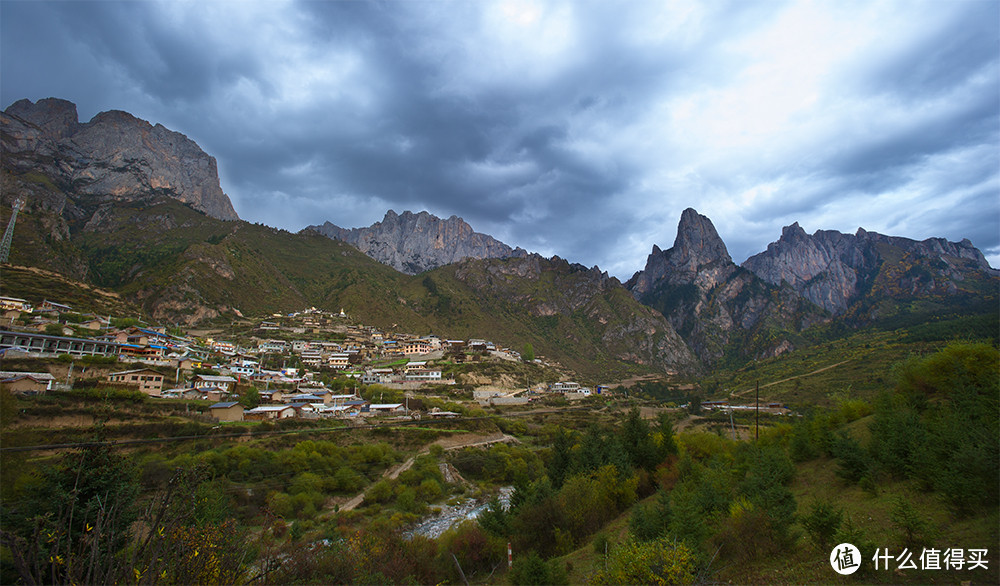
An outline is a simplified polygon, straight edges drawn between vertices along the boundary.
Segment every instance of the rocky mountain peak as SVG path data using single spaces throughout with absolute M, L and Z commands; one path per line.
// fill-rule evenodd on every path
M 488 235 L 475 232 L 462 218 L 454 215 L 444 220 L 425 211 L 415 213 L 408 211 L 399 214 L 389 209 L 381 221 L 365 228 L 344 229 L 329 222 L 319 226 L 308 226 L 305 230 L 312 230 L 331 238 L 341 240 L 354 246 L 369 256 L 406 274 L 416 274 L 468 258 L 484 259 L 491 258 L 524 257 L 528 254 L 521 248 L 514 249 Z
M 699 266 L 713 262 L 731 263 L 732 260 L 724 243 L 710 219 L 691 208 L 683 210 L 679 223 L 676 238 L 672 249 L 676 265 L 685 266 L 691 269 L 695 269 Z
M 46 98 L 34 103 L 26 99 L 19 100 L 7 108 L 6 113 L 17 116 L 39 128 L 45 136 L 54 140 L 65 138 L 73 133 L 79 125 L 76 105 L 69 101 L 56 98 Z
M 796 221 L 792 225 L 783 227 L 780 240 L 786 242 L 791 242 L 807 238 L 808 236 L 804 229 Z
M 884 280 L 893 281 L 913 295 L 929 295 L 959 291 L 958 283 L 965 280 L 969 270 L 988 277 L 996 275 L 980 252 L 967 240 L 957 243 L 938 238 L 916 241 L 906 238 L 886 236 L 859 228 L 854 235 L 827 230 L 808 235 L 796 223 L 783 229 L 781 238 L 768 246 L 767 250 L 747 259 L 742 266 L 772 285 L 787 284 L 804 297 L 835 315 L 841 315 L 866 294 L 882 274 Z
M 25 171 L 41 172 L 67 189 L 67 195 L 131 201 L 156 196 L 167 196 L 185 202 L 211 216 L 226 220 L 239 220 L 228 196 L 221 189 L 215 158 L 208 155 L 192 140 L 159 124 L 155 126 L 126 112 L 115 110 L 99 113 L 89 123 L 79 124 L 75 103 L 49 97 L 34 103 L 26 99 L 15 102 L 1 114 L 4 167 L 18 174 Z
M 725 245 L 711 221 L 691 208 L 687 208 L 681 215 L 674 244 L 670 249 L 663 251 L 655 244 L 643 270 L 636 273 L 625 285 L 637 299 L 641 299 L 661 284 L 697 283 L 700 289 L 707 290 L 738 268 L 732 261 Z

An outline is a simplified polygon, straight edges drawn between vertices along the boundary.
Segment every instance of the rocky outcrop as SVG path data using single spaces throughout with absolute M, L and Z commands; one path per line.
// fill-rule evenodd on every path
M 216 160 L 182 134 L 171 131 L 158 124 L 154 126 L 125 112 L 113 111 L 100 113 L 87 123 L 79 123 L 75 103 L 49 97 L 32 104 L 28 99 L 15 102 L 0 115 L 0 135 L 5 169 L 15 174 L 32 173 L 45 175 L 63 192 L 74 196 L 95 197 L 119 201 L 141 200 L 157 196 L 167 196 L 180 200 L 213 217 L 225 220 L 239 220 L 229 198 L 220 187 Z
M 791 288 L 773 287 L 735 264 L 711 221 L 691 208 L 682 213 L 673 247 L 665 251 L 654 245 L 644 270 L 638 272 L 624 285 L 638 301 L 661 312 L 701 360 L 710 364 L 734 349 L 739 352 L 750 352 L 755 357 L 765 357 L 786 351 L 794 346 L 782 332 L 795 332 L 824 319 L 820 310 L 804 300 Z
M 914 296 L 956 293 L 970 272 L 986 276 L 996 276 L 998 272 L 991 268 L 981 252 L 967 240 L 957 243 L 938 238 L 921 241 L 883 235 L 860 229 L 853 235 L 832 231 L 818 231 L 810 236 L 796 223 L 783 229 L 780 239 L 768 246 L 767 250 L 746 260 L 742 266 L 773 285 L 787 284 L 804 297 L 835 315 L 841 315 L 870 292 L 886 271 L 897 273 L 893 287 L 903 293 Z
M 331 238 L 349 243 L 369 256 L 406 274 L 414 275 L 435 268 L 454 263 L 466 258 L 496 258 L 523 257 L 528 254 L 521 248 L 514 249 L 490 236 L 476 232 L 463 220 L 456 215 L 444 220 L 426 212 L 414 213 L 406 211 L 398 215 L 390 209 L 383 220 L 365 228 L 344 229 L 328 222 L 318 226 L 309 226 L 304 230 L 312 230 Z

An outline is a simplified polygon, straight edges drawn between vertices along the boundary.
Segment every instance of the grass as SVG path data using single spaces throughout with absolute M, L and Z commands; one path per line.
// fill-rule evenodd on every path
M 794 408 L 809 406 L 834 407 L 841 401 L 847 399 L 872 400 L 880 393 L 893 387 L 895 383 L 894 369 L 897 364 L 912 356 L 922 356 L 943 348 L 948 338 L 936 339 L 932 336 L 910 338 L 905 330 L 893 331 L 869 330 L 801 349 L 775 358 L 754 362 L 733 371 L 719 371 L 701 381 L 701 388 L 707 391 L 707 398 L 729 398 L 748 403 L 753 401 L 755 386 L 760 383 L 760 400 L 782 402 Z

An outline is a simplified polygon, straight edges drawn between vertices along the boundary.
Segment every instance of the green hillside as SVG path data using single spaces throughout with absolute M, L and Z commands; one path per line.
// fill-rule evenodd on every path
M 333 310 L 345 309 L 356 321 L 392 331 L 460 338 L 481 337 L 520 350 L 526 345 L 582 374 L 602 378 L 669 368 L 691 370 L 697 365 L 661 315 L 637 303 L 617 282 L 564 262 L 533 257 L 530 262 L 535 278 L 519 278 L 511 273 L 521 261 L 471 260 L 411 277 L 375 261 L 346 244 L 309 232 L 294 234 L 254 223 L 217 221 L 171 198 L 142 203 L 92 204 L 70 221 L 51 213 L 33 210 L 19 217 L 10 264 L 37 267 L 35 259 L 62 258 L 66 263 L 53 263 L 53 269 L 78 278 L 81 292 L 92 284 L 119 294 L 119 302 L 134 304 L 149 321 L 166 324 L 226 323 L 240 316 L 253 318 L 315 306 Z M 4 295 L 29 298 L 58 297 L 59 288 L 47 293 L 13 272 L 4 281 Z M 61 226 L 65 227 L 69 238 L 58 239 L 38 233 L 42 226 Z M 92 307 L 100 312 L 108 305 L 95 295 Z

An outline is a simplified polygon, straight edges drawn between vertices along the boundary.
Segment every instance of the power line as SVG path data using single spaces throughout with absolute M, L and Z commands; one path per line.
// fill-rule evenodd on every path
M 157 438 L 61 443 L 26 446 L 0 447 L 0 452 L 22 452 L 71 449 L 94 447 L 105 447 L 114 448 L 140 445 L 188 441 L 221 439 L 251 436 L 251 438 L 296 434 L 332 433 L 349 431 L 387 429 L 442 423 L 454 423 L 493 420 L 501 416 L 492 415 L 488 416 L 399 421 L 388 424 L 373 424 L 304 429 L 238 432 L 203 435 L 191 435 Z M 504 418 L 537 415 L 548 415 L 553 413 L 589 409 L 588 406 L 556 409 L 549 411 L 543 410 L 537 411 L 515 412 L 504 414 Z
M 220 439 L 250 436 L 252 438 L 282 435 L 299 434 L 329 433 L 350 431 L 384 429 L 434 423 L 472 421 L 492 419 L 489 415 L 488 417 L 473 417 L 423 421 L 419 420 L 379 425 L 375 424 L 305 429 L 260 431 L 223 433 L 207 435 L 190 435 L 155 438 L 102 441 L 61 443 L 29 446 L 0 447 L 0 452 L 19 452 L 97 447 L 107 447 L 112 448 L 138 445 L 187 441 Z
M 0 263 L 4 263 L 8 260 L 11 247 L 14 229 L 18 213 L 25 203 L 22 198 L 17 198 L 13 205 L 13 212 L 4 234 L 2 242 L 0 242 Z

